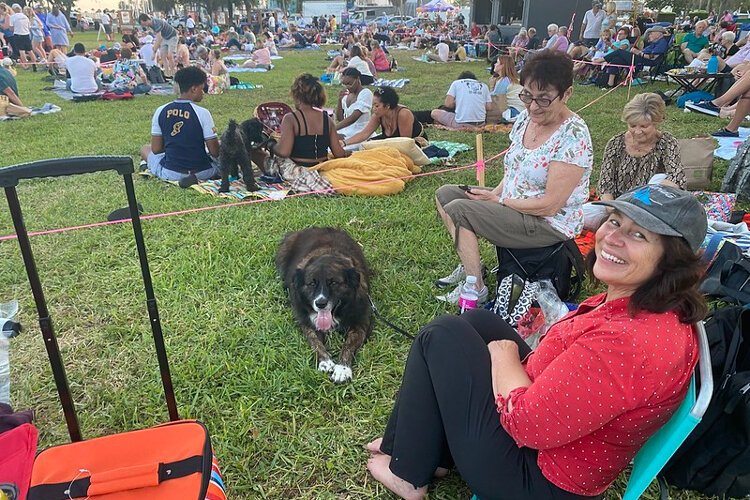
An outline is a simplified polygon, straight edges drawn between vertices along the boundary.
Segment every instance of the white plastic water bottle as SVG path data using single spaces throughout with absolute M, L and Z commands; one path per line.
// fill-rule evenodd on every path
M 465 282 L 462 287 L 458 302 L 459 310 L 461 314 L 467 311 L 478 307 L 479 295 L 476 289 L 477 277 L 469 275 L 466 278 Z
M 10 378 L 9 355 L 9 339 L 17 336 L 21 329 L 21 325 L 12 320 L 18 312 L 18 302 L 14 300 L 8 303 L 0 304 L 0 403 L 10 404 Z

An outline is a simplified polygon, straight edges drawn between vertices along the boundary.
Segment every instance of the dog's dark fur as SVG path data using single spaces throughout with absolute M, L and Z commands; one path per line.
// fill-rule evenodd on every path
M 269 138 L 264 134 L 262 122 L 255 118 L 245 121 L 238 125 L 236 121 L 230 120 L 227 128 L 220 138 L 220 151 L 219 160 L 222 179 L 219 192 L 229 192 L 229 176 L 238 177 L 238 165 L 248 191 L 257 191 L 259 187 L 254 178 L 251 160 L 255 151 Z M 264 165 L 258 164 L 259 169 L 264 173 Z
M 369 296 L 370 270 L 360 246 L 344 231 L 333 228 L 309 228 L 304 230 L 286 234 L 276 254 L 276 266 L 285 287 L 288 291 L 294 315 L 318 359 L 318 369 L 331 373 L 331 379 L 338 383 L 351 380 L 351 365 L 356 352 L 365 342 L 373 329 L 373 319 Z M 325 344 L 327 332 L 336 329 L 347 335 L 337 364 L 333 362 Z M 328 331 L 316 331 L 315 322 L 319 310 L 327 307 L 332 312 L 333 324 Z

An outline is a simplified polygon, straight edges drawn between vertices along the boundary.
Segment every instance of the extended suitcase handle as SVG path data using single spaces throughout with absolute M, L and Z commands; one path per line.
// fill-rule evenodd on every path
M 133 173 L 134 169 L 132 158 L 128 156 L 83 156 L 46 160 L 20 164 L 0 170 L 0 187 L 13 187 L 18 185 L 19 180 L 24 179 L 52 177 L 75 175 L 113 170 L 122 175 Z

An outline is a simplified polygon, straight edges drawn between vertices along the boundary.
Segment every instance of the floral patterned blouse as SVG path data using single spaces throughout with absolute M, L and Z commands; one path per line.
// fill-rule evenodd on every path
M 667 132 L 662 132 L 662 136 L 651 151 L 644 156 L 636 157 L 629 155 L 626 150 L 625 139 L 625 131 L 611 138 L 605 148 L 597 190 L 599 194 L 607 193 L 617 197 L 635 187 L 647 184 L 654 175 L 660 173 L 665 173 L 668 179 L 684 189 L 686 180 L 681 158 L 678 140 L 671 134 Z
M 557 161 L 581 167 L 584 171 L 582 177 L 564 206 L 558 213 L 545 219 L 554 229 L 570 238 L 574 238 L 581 232 L 583 225 L 583 213 L 582 206 L 589 197 L 589 180 L 593 162 L 593 150 L 589 131 L 586 124 L 578 115 L 574 115 L 564 121 L 561 125 L 544 144 L 534 149 L 527 149 L 523 144 L 523 137 L 530 120 L 526 109 L 518 116 L 510 133 L 510 146 L 504 160 L 505 170 L 503 181 L 504 185 L 501 199 L 520 199 L 539 198 L 544 195 L 548 182 L 548 170 L 551 162 Z

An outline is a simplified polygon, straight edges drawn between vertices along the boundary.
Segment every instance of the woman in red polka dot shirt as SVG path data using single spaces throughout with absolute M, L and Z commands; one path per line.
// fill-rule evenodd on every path
M 551 327 L 534 353 L 511 327 L 489 311 L 475 310 L 460 316 L 443 316 L 424 328 L 411 347 L 398 397 L 382 438 L 367 444 L 371 455 L 367 465 L 374 478 L 404 499 L 422 499 L 430 482 L 455 468 L 481 500 L 504 499 L 573 499 L 600 497 L 638 451 L 644 442 L 670 418 L 685 396 L 699 351 L 690 325 L 704 317 L 707 308 L 696 286 L 703 270 L 697 252 L 706 234 L 706 214 L 691 194 L 668 186 L 652 185 L 633 190 L 612 201 L 600 202 L 614 210 L 596 233 L 596 248 L 589 257 L 589 274 L 606 285 L 606 292 L 585 300 L 579 308 Z

